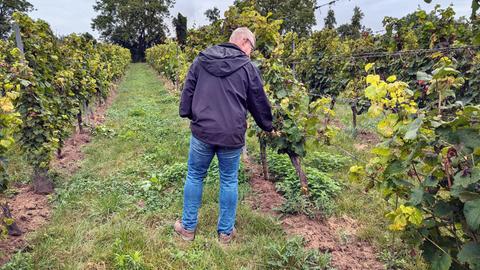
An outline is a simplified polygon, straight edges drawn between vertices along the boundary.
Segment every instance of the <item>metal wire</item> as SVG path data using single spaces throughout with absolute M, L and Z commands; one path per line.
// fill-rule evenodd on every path
M 426 49 L 408 50 L 393 52 L 379 52 L 365 53 L 350 55 L 335 55 L 324 57 L 330 59 L 364 59 L 371 58 L 390 57 L 408 55 L 421 55 L 429 53 L 442 52 L 453 52 L 469 50 L 476 50 L 480 49 L 480 46 L 476 45 L 467 45 L 469 46 L 453 47 L 449 47 L 430 49 Z M 310 56 L 309 58 L 300 58 L 299 60 L 291 62 L 297 65 L 302 60 L 313 60 Z
M 336 2 L 343 1 L 341 0 L 333 0 L 331 1 L 330 1 L 326 3 L 318 5 L 314 7 L 314 10 L 319 9 L 326 6 L 330 6 L 336 3 Z

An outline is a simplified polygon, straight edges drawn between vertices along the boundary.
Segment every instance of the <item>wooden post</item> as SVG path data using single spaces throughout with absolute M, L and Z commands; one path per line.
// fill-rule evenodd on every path
M 48 174 L 48 169 L 44 168 L 34 168 L 34 174 L 33 179 L 34 191 L 36 194 L 40 194 L 44 195 L 53 193 L 54 189 L 54 187 L 53 182 L 49 179 Z
M 180 66 L 179 59 L 178 44 L 177 43 L 176 50 L 176 56 L 178 67 L 175 73 L 175 88 L 176 92 L 179 92 L 179 70 Z
M 18 24 L 17 23 L 13 23 L 13 29 L 15 33 L 16 44 L 18 49 L 21 51 L 22 55 L 24 55 L 24 45 L 21 36 L 20 28 Z
M 82 124 L 83 126 L 82 121 L 82 111 L 80 106 L 79 111 L 77 115 L 77 120 L 79 131 L 79 133 L 82 133 L 83 131 Z
M 263 171 L 263 175 L 265 180 L 268 181 L 269 179 L 269 173 L 267 160 L 266 145 L 266 141 L 263 139 L 259 137 L 260 149 L 260 155 Z
M 356 138 L 357 134 L 357 105 L 358 101 L 355 97 L 351 104 L 352 116 L 353 133 L 353 137 Z M 353 84 L 354 89 L 353 90 L 356 97 L 357 95 L 356 96 L 357 91 L 356 84 L 357 81 L 355 80 L 356 72 L 356 63 L 354 58 L 353 60 L 353 78 L 354 86 Z
M 84 101 L 83 104 L 83 110 L 84 114 L 83 112 L 85 119 L 85 123 L 87 126 L 88 128 L 90 121 L 89 122 L 89 117 L 88 108 L 87 101 Z
M 353 135 L 355 138 L 357 134 L 357 101 L 355 100 L 351 103 L 352 117 Z
M 296 66 L 295 61 L 292 65 L 292 71 L 294 79 L 296 79 Z M 296 48 L 295 43 L 295 39 L 293 39 L 292 42 L 292 54 L 294 53 Z

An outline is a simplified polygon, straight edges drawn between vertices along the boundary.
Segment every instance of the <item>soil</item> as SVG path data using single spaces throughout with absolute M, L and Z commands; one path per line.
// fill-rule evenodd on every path
M 358 128 L 356 140 L 354 140 L 358 142 L 354 144 L 355 149 L 358 151 L 364 151 L 380 142 L 380 139 L 376 133 L 368 130 L 363 129 L 359 129 Z M 341 130 L 343 130 L 347 127 L 339 120 L 337 119 L 333 119 L 329 121 L 332 125 Z
M 16 194 L 11 199 L 7 199 L 9 208 L 18 226 L 23 233 L 21 236 L 8 236 L 8 238 L 0 241 L 0 265 L 2 265 L 8 261 L 10 255 L 20 248 L 24 248 L 27 244 L 25 237 L 28 233 L 36 230 L 46 223 L 49 219 L 51 212 L 51 208 L 48 202 L 47 196 L 35 194 L 31 185 L 22 185 L 16 187 Z
M 330 122 L 330 124 L 337 128 L 341 130 L 345 129 L 347 127 L 338 119 L 331 119 Z
M 376 133 L 365 130 L 360 130 L 357 135 L 356 141 L 359 142 L 354 144 L 355 149 L 358 151 L 364 151 L 374 146 L 380 142 L 380 139 Z
M 366 130 L 360 130 L 357 135 L 357 137 L 359 140 L 360 141 L 367 144 L 374 145 L 378 144 L 380 142 L 380 138 L 378 136 L 375 132 L 371 132 Z
M 250 171 L 251 178 L 250 183 L 255 194 L 246 199 L 250 206 L 260 212 L 280 217 L 282 225 L 287 234 L 302 236 L 306 241 L 306 248 L 317 249 L 321 251 L 330 253 L 332 257 L 331 266 L 338 270 L 366 270 L 385 269 L 384 265 L 377 259 L 375 248 L 369 243 L 358 239 L 356 235 L 359 225 L 355 220 L 348 217 L 334 217 L 323 219 L 312 219 L 304 215 L 294 215 L 282 216 L 275 210 L 284 202 L 284 198 L 276 192 L 274 183 L 264 180 L 261 167 L 260 165 L 256 164 L 247 157 L 243 157 L 246 166 Z
M 267 213 L 274 215 L 279 215 L 280 213 L 275 210 L 283 204 L 285 200 L 281 195 L 276 192 L 275 187 L 273 183 L 265 180 L 262 173 L 261 167 L 250 164 L 246 165 L 251 171 L 253 177 L 251 177 L 250 183 L 256 195 L 246 199 L 253 209 L 258 210 L 262 212 Z
M 47 223 L 51 216 L 52 209 L 47 196 L 34 193 L 32 185 L 18 185 L 14 196 L 10 198 L 2 198 L 0 195 L 0 202 L 6 201 L 17 224 L 23 233 L 21 236 L 9 236 L 5 239 L 0 241 L 0 266 L 6 263 L 9 259 L 16 251 L 24 249 L 29 245 L 25 237 L 28 233 L 36 231 L 42 226 Z M 90 129 L 84 129 L 83 132 L 76 130 L 74 134 L 65 142 L 61 152 L 61 156 L 56 156 L 56 159 L 52 161 L 52 167 L 60 170 L 68 175 L 75 173 L 81 167 L 81 161 L 84 157 L 82 147 L 91 141 L 92 137 Z M 117 94 L 116 89 L 113 89 L 106 101 L 95 106 L 95 112 L 88 115 L 88 119 L 84 119 L 84 123 L 86 122 L 93 126 L 101 124 L 105 121 L 106 112 L 116 98 Z

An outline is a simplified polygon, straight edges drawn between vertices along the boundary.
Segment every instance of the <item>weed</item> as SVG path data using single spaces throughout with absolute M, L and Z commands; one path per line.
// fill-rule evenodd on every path
M 114 129 L 107 127 L 104 125 L 99 125 L 94 128 L 91 130 L 93 136 L 100 136 L 108 138 L 112 138 L 116 136 L 117 135 Z
M 345 229 L 341 229 L 336 233 L 338 234 L 338 238 L 341 245 L 344 246 L 348 244 L 349 244 L 351 235 Z
M 279 211 L 284 214 L 304 214 L 311 218 L 314 218 L 315 216 L 313 209 L 315 209 L 313 204 L 309 198 L 303 195 L 298 195 L 300 196 L 287 196 L 286 200 L 280 207 L 276 209 L 274 209 Z
M 389 250 L 382 250 L 379 255 L 379 259 L 384 263 L 387 269 L 392 269 L 390 270 L 399 269 L 405 269 L 407 265 L 407 261 L 405 258 L 405 254 L 401 254 L 397 252 L 393 252 Z
M 313 212 L 311 206 L 315 209 L 322 211 L 323 214 L 328 215 L 332 214 L 335 207 L 334 198 L 338 195 L 341 190 L 341 186 L 339 182 L 334 181 L 329 174 L 310 167 L 305 167 L 305 171 L 309 182 L 309 191 L 308 200 L 301 195 L 301 186 L 298 177 L 287 156 L 271 153 L 269 155 L 269 168 L 277 180 L 276 186 L 278 191 L 287 199 L 286 204 L 280 208 L 283 213 L 291 214 L 292 213 L 304 213 L 311 216 Z
M 8 262 L 0 268 L 0 270 L 32 270 L 34 269 L 33 258 L 31 254 L 22 252 L 16 252 L 12 257 L 9 262 Z
M 133 117 L 142 117 L 146 116 L 146 111 L 142 108 L 137 108 L 133 110 L 131 110 L 128 114 L 128 116 Z
M 145 264 L 144 266 L 142 255 L 140 251 L 130 251 L 125 249 L 125 245 L 123 243 L 120 239 L 116 239 L 113 247 L 114 251 L 114 263 L 115 269 L 122 270 L 142 270 L 146 269 Z
M 309 152 L 305 160 L 305 165 L 311 167 L 315 168 L 323 172 L 328 172 L 335 171 L 340 169 L 345 168 L 350 159 L 342 155 L 334 154 L 322 151 L 316 151 L 314 152 Z
M 317 250 L 306 250 L 303 248 L 304 244 L 304 239 L 297 237 L 295 237 L 288 240 L 283 244 L 273 244 L 269 246 L 269 253 L 266 259 L 266 269 L 300 269 L 304 270 L 317 269 L 331 269 L 330 264 L 331 257 L 328 253 L 322 254 Z

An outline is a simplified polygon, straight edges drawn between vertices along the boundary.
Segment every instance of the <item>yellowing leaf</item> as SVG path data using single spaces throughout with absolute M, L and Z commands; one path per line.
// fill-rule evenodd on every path
M 8 83 L 4 85 L 4 89 L 7 91 L 9 91 L 14 88 L 14 85 L 9 83 Z
M 387 138 L 388 138 L 392 137 L 396 129 L 396 125 L 398 121 L 398 115 L 394 114 L 390 114 L 377 125 L 377 131 L 383 136 Z
M 393 231 L 403 231 L 409 223 L 417 226 L 421 225 L 423 220 L 423 216 L 420 210 L 414 207 L 408 206 L 400 205 L 400 207 L 386 215 L 387 218 L 390 219 L 391 223 L 388 228 Z
M 380 76 L 378 75 L 368 75 L 366 78 L 366 82 L 371 85 L 378 85 L 380 81 Z
M 0 109 L 7 113 L 12 112 L 14 109 L 14 107 L 12 103 L 9 99 L 3 98 L 1 98 L 0 101 Z
M 387 82 L 392 83 L 396 81 L 397 79 L 398 78 L 394 75 L 391 75 L 393 76 L 389 76 L 387 79 Z
M 350 167 L 348 176 L 351 181 L 358 181 L 365 176 L 365 169 L 363 166 L 353 165 L 355 166 Z
M 378 87 L 371 85 L 369 86 L 365 89 L 365 95 L 368 99 L 373 100 L 376 98 L 377 89 L 376 88 Z
M 372 104 L 374 105 L 371 105 L 368 111 L 368 114 L 369 116 L 374 118 L 380 116 L 383 110 L 383 108 L 377 104 Z
M 398 215 L 393 218 L 393 220 L 392 224 L 390 224 L 388 228 L 393 231 L 403 231 L 405 228 L 407 224 L 407 221 L 405 216 L 403 215 Z
M 372 154 L 374 154 L 385 157 L 390 156 L 392 152 L 390 148 L 389 147 L 381 146 L 376 146 L 378 147 L 374 147 L 371 151 Z
M 411 114 L 417 113 L 418 110 L 417 110 L 416 106 L 411 106 L 406 105 L 402 106 L 406 111 L 407 112 Z
M 374 67 L 375 63 L 369 63 L 365 65 L 365 70 L 367 73 Z
M 6 96 L 12 100 L 14 100 L 18 98 L 19 97 L 19 93 L 17 92 L 8 92 L 7 91 Z
M 15 141 L 11 138 L 6 138 L 8 139 L 4 139 L 0 140 L 0 146 L 4 148 L 9 148 L 14 142 Z
M 282 99 L 282 100 L 280 105 L 282 109 L 287 110 L 289 105 L 289 98 L 286 98 Z

